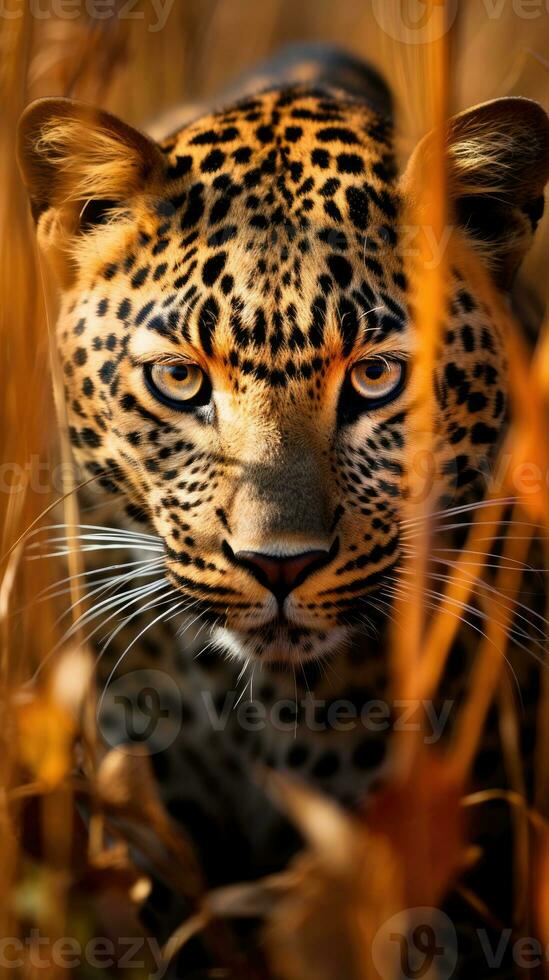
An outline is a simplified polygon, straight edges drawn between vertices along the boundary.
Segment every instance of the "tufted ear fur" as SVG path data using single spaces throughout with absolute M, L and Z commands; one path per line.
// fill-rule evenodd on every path
M 153 188 L 164 172 L 164 160 L 159 147 L 146 136 L 104 111 L 69 99 L 47 98 L 31 103 L 20 120 L 18 136 L 18 159 L 24 183 L 29 193 L 33 216 L 38 226 L 38 236 L 43 249 L 71 250 L 76 235 L 84 235 L 114 217 L 133 196 Z
M 544 210 L 544 188 L 549 176 L 549 119 L 543 108 L 535 102 L 524 98 L 503 98 L 479 105 L 452 118 L 448 124 L 447 147 L 450 220 L 463 229 L 474 246 L 479 251 L 501 287 L 508 288 L 524 256 L 531 244 L 535 230 Z M 404 194 L 417 197 L 418 181 L 428 181 L 435 136 L 432 132 L 422 140 L 412 155 L 403 179 Z

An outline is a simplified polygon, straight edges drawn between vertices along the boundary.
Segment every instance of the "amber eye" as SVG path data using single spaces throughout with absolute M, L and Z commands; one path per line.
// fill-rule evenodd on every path
M 387 402 L 397 395 L 401 390 L 404 378 L 404 366 L 403 362 L 393 358 L 379 356 L 358 362 L 350 371 L 350 380 L 354 389 L 363 399 L 375 402 Z
M 145 366 L 145 380 L 150 391 L 159 401 L 177 410 L 184 410 L 208 404 L 211 397 L 211 386 L 206 374 L 198 365 L 184 362 L 169 364 L 149 364 Z

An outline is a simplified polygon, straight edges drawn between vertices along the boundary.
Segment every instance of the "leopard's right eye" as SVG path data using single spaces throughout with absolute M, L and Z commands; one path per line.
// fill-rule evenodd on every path
M 395 358 L 378 356 L 363 360 L 354 365 L 350 373 L 350 380 L 356 392 L 375 407 L 395 398 L 401 389 L 404 376 L 404 367 L 403 362 Z
M 178 411 L 185 411 L 197 407 L 207 405 L 211 398 L 211 384 L 205 372 L 196 364 L 183 361 L 178 362 L 149 364 L 145 365 L 144 370 L 145 381 L 149 390 L 154 397 L 162 403 Z

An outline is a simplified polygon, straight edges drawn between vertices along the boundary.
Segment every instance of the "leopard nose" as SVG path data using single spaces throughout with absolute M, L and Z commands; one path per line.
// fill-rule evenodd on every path
M 316 570 L 325 565 L 330 559 L 330 552 L 322 550 L 312 550 L 297 555 L 277 556 L 251 551 L 240 551 L 235 554 L 236 561 L 247 568 L 261 584 L 268 588 L 280 602 L 294 589 Z

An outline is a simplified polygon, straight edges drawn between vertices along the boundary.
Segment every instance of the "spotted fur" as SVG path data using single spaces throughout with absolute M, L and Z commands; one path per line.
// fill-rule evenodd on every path
M 300 659 L 324 654 L 345 643 L 357 606 L 398 560 L 406 449 L 405 418 L 415 392 L 412 375 L 398 399 L 369 413 L 344 383 L 351 365 L 364 357 L 413 353 L 415 341 L 402 244 L 406 200 L 397 177 L 390 119 L 365 99 L 341 90 L 297 85 L 265 91 L 198 120 L 158 145 L 107 117 L 55 100 L 31 109 L 23 129 L 22 155 L 43 242 L 65 265 L 59 336 L 73 444 L 81 465 L 111 492 L 121 494 L 130 517 L 148 522 L 165 542 L 167 575 L 206 615 L 218 620 L 229 648 L 242 656 Z M 500 433 L 505 414 L 506 369 L 501 332 L 493 310 L 477 300 L 463 272 L 454 267 L 437 372 L 439 490 L 453 500 L 473 478 Z M 229 556 L 245 551 L 285 554 L 324 548 L 331 558 L 286 599 L 287 626 L 277 621 L 274 597 Z M 211 405 L 191 413 L 176 413 L 153 398 L 143 381 L 143 363 L 182 354 L 201 365 L 214 388 Z M 453 147 L 469 182 L 459 203 L 462 212 L 482 178 L 470 163 L 471 143 L 491 135 L 481 113 L 466 121 Z M 533 180 L 522 220 L 528 226 L 538 195 L 540 179 Z M 58 169 L 46 189 L 42 183 L 48 165 Z M 548 148 L 539 135 L 538 157 Z M 516 99 L 506 112 L 514 120 Z
M 191 122 L 158 144 L 102 112 L 61 100 L 46 100 L 28 109 L 21 128 L 20 157 L 43 247 L 62 285 L 58 333 L 73 447 L 83 470 L 119 501 L 118 509 L 157 534 L 164 546 L 166 576 L 197 617 L 214 625 L 218 646 L 241 661 L 265 666 L 262 701 L 292 679 L 271 681 L 272 664 L 309 665 L 305 681 L 359 701 L 384 691 L 383 649 L 364 635 L 364 616 L 377 617 L 381 638 L 386 618 L 374 601 L 401 558 L 410 451 L 406 420 L 417 393 L 412 358 L 418 342 L 408 276 L 408 208 L 415 196 L 417 161 L 429 162 L 430 141 L 421 144 L 405 174 L 399 177 L 393 145 L 389 94 L 370 70 L 349 60 L 344 78 L 325 57 L 311 80 L 296 81 L 287 67 L 277 81 Z M 541 216 L 549 162 L 549 126 L 544 112 L 531 101 L 512 99 L 485 105 L 455 118 L 449 132 L 451 215 L 455 234 L 487 269 L 499 298 L 506 292 Z M 459 260 L 450 261 L 448 291 L 435 372 L 437 409 L 434 484 L 438 504 L 457 503 L 470 490 L 504 430 L 507 412 L 507 364 L 498 307 L 479 297 Z M 273 764 L 304 769 L 325 788 L 331 779 L 341 799 L 357 800 L 366 774 L 381 767 L 386 739 L 331 735 L 270 737 L 260 751 L 253 740 L 223 752 L 236 770 L 259 753 Z M 144 365 L 183 355 L 203 369 L 213 391 L 211 402 L 192 411 L 175 411 L 154 397 L 144 378 Z M 321 551 L 327 557 L 285 597 L 282 614 L 275 596 L 237 555 L 252 552 L 277 557 Z M 394 400 L 369 411 L 348 383 L 352 366 L 370 357 L 397 357 L 407 365 L 405 383 Z M 315 663 L 329 658 L 344 680 L 324 682 Z M 199 725 L 195 755 L 208 751 Z M 219 669 L 219 652 L 203 659 Z M 181 687 L 193 689 L 191 670 Z M 205 689 L 202 674 L 194 689 Z

